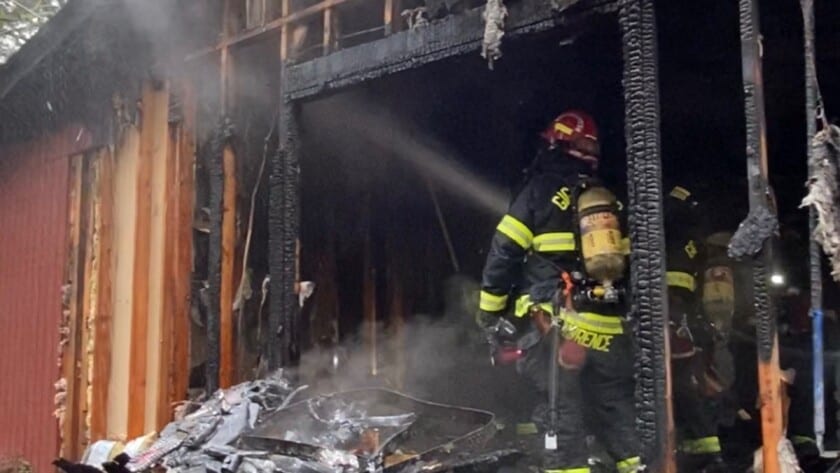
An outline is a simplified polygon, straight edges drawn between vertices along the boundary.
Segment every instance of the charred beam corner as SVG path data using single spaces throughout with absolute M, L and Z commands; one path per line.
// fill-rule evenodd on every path
M 297 105 L 290 101 L 284 101 L 281 105 L 278 124 L 279 147 L 276 154 L 272 157 L 270 181 L 269 238 L 269 269 L 271 277 L 270 289 L 269 334 L 265 354 L 268 364 L 271 369 L 287 365 L 292 362 L 292 354 L 295 344 L 295 335 L 292 331 L 298 311 L 297 299 L 295 294 L 296 276 L 295 272 L 296 256 L 296 243 L 298 239 L 300 214 L 299 203 L 299 130 Z
M 628 0 L 621 3 L 619 20 L 623 35 L 625 114 L 625 127 L 628 167 L 628 192 L 631 211 L 629 222 L 630 235 L 633 249 L 631 257 L 631 315 L 638 321 L 639 341 L 637 396 L 637 417 L 644 461 L 655 468 L 665 452 L 664 445 L 669 428 L 669 406 L 667 399 L 668 358 L 666 354 L 667 306 L 665 283 L 665 256 L 660 148 L 657 40 L 653 0 Z

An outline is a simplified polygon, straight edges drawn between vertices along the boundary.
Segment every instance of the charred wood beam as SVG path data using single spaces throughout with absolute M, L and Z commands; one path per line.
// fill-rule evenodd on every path
M 814 388 L 813 392 L 814 402 L 814 432 L 818 447 L 822 452 L 825 429 L 824 366 L 823 341 L 823 300 L 821 251 L 815 236 L 818 215 L 816 210 L 813 206 L 809 208 L 809 248 L 811 315 L 813 320 L 812 327 L 812 343 Z M 817 117 L 820 104 L 815 62 L 815 24 L 813 0 L 800 0 L 803 14 L 806 100 L 805 106 L 806 118 L 806 144 L 809 167 L 808 171 L 809 179 L 814 177 L 813 159 L 814 151 L 812 143 L 817 132 Z
M 229 119 L 222 117 L 212 139 L 206 162 L 208 167 L 209 185 L 210 231 L 208 249 L 208 291 L 209 299 L 206 328 L 207 334 L 206 390 L 209 395 L 219 388 L 221 345 L 221 322 L 222 247 L 224 183 L 224 171 L 223 156 L 232 136 L 232 125 Z
M 299 309 L 295 293 L 296 273 L 296 248 L 300 225 L 299 192 L 299 137 L 297 104 L 285 100 L 281 105 L 278 123 L 279 148 L 277 154 L 272 158 L 270 180 L 269 237 L 269 270 L 271 275 L 268 338 L 264 354 L 270 369 L 286 366 L 292 361 L 292 352 L 298 344 L 298 334 L 294 333 L 295 322 Z
M 365 81 L 417 67 L 446 58 L 481 50 L 484 26 L 480 8 L 457 15 L 452 15 L 419 29 L 402 31 L 382 39 L 341 50 L 329 55 L 298 64 L 289 67 L 284 86 L 286 100 L 297 100 L 361 83 Z M 614 0 L 571 0 L 565 10 L 558 14 L 550 0 L 524 0 L 511 5 L 506 23 L 506 38 L 524 34 L 544 31 L 566 24 L 570 18 L 583 15 L 610 12 L 614 10 L 616 4 Z
M 639 353 L 637 363 L 637 429 L 640 435 L 643 460 L 655 471 L 674 471 L 671 445 L 672 423 L 670 404 L 669 361 L 667 350 L 667 303 L 665 279 L 665 257 L 660 148 L 657 40 L 653 0 L 626 0 L 621 3 L 619 19 L 623 37 L 625 112 L 625 130 L 627 153 L 629 201 L 630 205 L 629 224 L 632 244 L 631 265 L 631 314 L 638 321 Z
M 779 368 L 779 348 L 775 314 L 768 290 L 767 272 L 770 265 L 771 235 L 777 225 L 774 206 L 771 201 L 768 179 L 767 147 L 759 21 L 758 0 L 739 0 L 743 84 L 745 107 L 746 133 L 746 158 L 749 193 L 750 215 L 739 229 L 730 245 L 730 254 L 735 252 L 734 256 L 748 256 L 732 250 L 749 246 L 744 243 L 749 240 L 761 242 L 761 246 L 753 255 L 754 301 L 755 314 L 757 321 L 757 340 L 759 383 L 759 394 L 761 402 L 764 472 L 779 472 L 778 443 L 782 436 L 781 379 Z

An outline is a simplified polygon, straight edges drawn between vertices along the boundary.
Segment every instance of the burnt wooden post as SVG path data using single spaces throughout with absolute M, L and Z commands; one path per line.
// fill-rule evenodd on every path
M 812 206 L 809 210 L 809 254 L 811 315 L 812 319 L 813 392 L 814 410 L 813 427 L 818 448 L 822 451 L 825 431 L 824 361 L 823 344 L 823 302 L 821 250 L 814 236 L 818 221 L 816 209 Z M 814 178 L 813 160 L 814 150 L 812 143 L 817 132 L 818 108 L 821 107 L 816 73 L 815 58 L 814 29 L 815 25 L 813 0 L 800 0 L 803 16 L 806 100 L 805 108 L 806 114 L 806 143 L 809 181 Z
M 768 269 L 770 261 L 770 237 L 777 227 L 775 212 L 771 200 L 768 179 L 767 149 L 758 4 L 757 0 L 740 0 L 740 28 L 746 128 L 746 158 L 749 195 L 750 215 L 739 229 L 730 246 L 730 254 L 737 256 L 753 255 L 754 305 L 756 317 L 759 385 L 759 395 L 761 402 L 764 472 L 775 473 L 779 471 L 778 444 L 782 436 L 781 379 L 779 365 L 779 351 L 776 321 L 771 298 L 768 293 Z M 738 252 L 741 248 L 749 247 L 748 251 Z M 748 242 L 757 242 L 754 247 Z
M 268 340 L 265 353 L 270 370 L 288 365 L 291 360 L 291 347 L 297 335 L 292 333 L 292 328 L 299 309 L 295 292 L 296 244 L 299 232 L 300 217 L 299 198 L 299 150 L 298 105 L 282 93 L 278 125 L 279 149 L 272 158 L 270 180 L 269 237 L 269 269 L 271 278 L 270 289 L 271 298 L 269 311 Z
M 655 472 L 675 472 L 673 452 L 673 424 L 670 399 L 670 370 L 668 349 L 667 298 L 660 148 L 657 36 L 653 0 L 623 0 L 620 5 L 619 18 L 623 39 L 625 114 L 625 129 L 627 152 L 630 238 L 632 243 L 631 263 L 631 314 L 638 322 L 639 353 L 637 363 L 637 427 L 642 445 L 642 460 Z

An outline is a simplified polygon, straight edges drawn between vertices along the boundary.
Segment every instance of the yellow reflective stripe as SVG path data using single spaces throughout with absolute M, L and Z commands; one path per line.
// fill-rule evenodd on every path
M 495 312 L 503 310 L 507 306 L 508 295 L 496 295 L 482 290 L 480 293 L 480 303 L 479 305 L 481 310 L 491 312 Z
M 503 234 L 515 242 L 524 249 L 530 248 L 533 238 L 533 234 L 529 228 L 517 219 L 509 215 L 505 215 L 497 227 L 497 231 Z
M 588 467 L 580 467 L 576 468 L 552 469 L 544 469 L 543 472 L 546 473 L 590 473 L 591 469 Z
M 798 435 L 794 435 L 791 439 L 792 441 L 795 445 L 799 445 L 809 443 L 816 443 L 815 439 L 810 437 Z
M 631 246 L 629 237 L 623 237 L 620 243 L 621 249 L 622 254 L 626 256 L 630 254 L 631 252 Z
M 537 427 L 535 423 L 517 423 L 516 426 L 516 435 L 533 435 L 538 433 Z
M 676 186 L 670 191 L 670 196 L 671 196 L 680 200 L 685 200 L 692 194 L 688 190 L 680 186 Z
M 564 322 L 571 326 L 599 334 L 610 335 L 618 335 L 623 333 L 623 328 L 620 317 L 614 316 L 609 316 L 587 312 L 581 312 L 565 311 L 560 315 Z
M 716 436 L 711 436 L 703 438 L 690 440 L 685 440 L 681 442 L 681 451 L 688 454 L 702 454 L 717 453 L 721 452 L 721 448 L 719 438 Z
M 537 303 L 532 302 L 529 294 L 524 294 L 517 299 L 515 305 L 514 315 L 521 318 L 529 314 L 529 312 L 535 304 L 548 313 L 553 315 L 553 305 L 547 302 Z
M 668 271 L 666 275 L 666 281 L 668 286 L 678 287 L 686 289 L 694 293 L 696 286 L 695 277 L 689 273 L 683 272 L 676 272 Z
M 637 456 L 625 459 L 617 462 L 616 467 L 619 473 L 632 473 L 640 471 L 641 463 L 641 458 Z
M 575 236 L 573 232 L 558 232 L 556 233 L 547 233 L 538 235 L 533 238 L 533 247 L 536 251 L 541 252 L 575 251 L 576 247 Z
M 572 135 L 574 131 L 572 128 L 562 123 L 558 122 L 557 121 L 554 125 L 554 130 L 557 131 L 561 132 L 567 135 Z

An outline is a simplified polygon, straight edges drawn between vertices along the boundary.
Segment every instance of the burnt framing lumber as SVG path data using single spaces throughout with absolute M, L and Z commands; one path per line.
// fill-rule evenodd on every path
M 762 244 L 752 256 L 755 314 L 757 321 L 757 339 L 759 387 L 761 406 L 764 470 L 771 473 L 780 471 L 777 446 L 783 435 L 783 423 L 780 393 L 781 379 L 779 364 L 779 347 L 775 313 L 768 291 L 768 271 L 771 255 L 771 237 L 777 223 L 768 181 L 767 142 L 765 116 L 758 0 L 739 0 L 743 84 L 746 128 L 746 159 L 749 196 L 750 215 L 737 232 L 742 234 L 742 240 L 752 240 Z M 737 249 L 738 243 L 734 237 L 730 247 L 730 255 Z
M 642 435 L 644 461 L 650 463 L 652 471 L 674 472 L 670 407 L 666 326 L 667 312 L 660 148 L 657 47 L 653 0 L 629 0 L 607 1 L 585 0 L 569 1 L 567 9 L 560 13 L 552 11 L 550 3 L 544 0 L 524 0 L 511 6 L 506 31 L 508 37 L 544 31 L 561 26 L 573 15 L 614 12 L 618 9 L 623 38 L 626 129 L 631 209 L 630 228 L 633 241 L 632 270 L 633 315 L 638 317 L 643 343 L 639 362 L 638 427 Z M 381 77 L 480 49 L 484 25 L 478 11 L 463 15 L 454 15 L 422 29 L 401 32 L 380 40 L 343 50 L 303 63 L 283 66 L 279 129 L 280 147 L 271 164 L 269 221 L 270 245 L 271 300 L 269 319 L 269 339 L 264 352 L 270 367 L 275 368 L 290 363 L 294 335 L 288 331 L 298 311 L 294 288 L 295 246 L 299 228 L 299 144 L 297 102 Z
M 269 243 L 270 299 L 267 342 L 263 354 L 270 369 L 287 366 L 293 362 L 292 354 L 297 344 L 297 334 L 292 333 L 292 327 L 296 326 L 295 320 L 299 312 L 298 301 L 295 293 L 297 246 L 300 223 L 300 204 L 298 108 L 298 103 L 284 99 L 280 106 L 278 125 L 279 146 L 277 152 L 271 159 L 271 171 L 269 179 Z M 282 69 L 281 76 L 285 77 L 286 68 Z
M 631 315 L 638 321 L 639 341 L 639 353 L 637 361 L 637 427 L 642 445 L 642 457 L 653 471 L 676 472 L 673 460 L 673 422 L 671 410 L 667 323 L 668 315 L 665 278 L 665 255 L 662 195 L 660 131 L 656 21 L 653 0 L 623 0 L 619 13 L 623 42 L 625 110 L 625 134 L 626 138 L 628 191 L 630 205 L 629 232 L 632 243 L 631 264 Z

